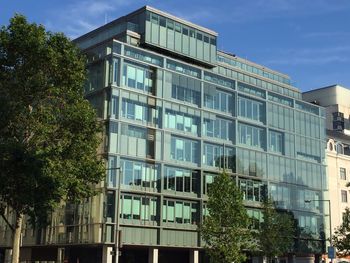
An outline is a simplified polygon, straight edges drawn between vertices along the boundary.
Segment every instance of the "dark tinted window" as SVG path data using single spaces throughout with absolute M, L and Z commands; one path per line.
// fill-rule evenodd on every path
M 160 17 L 160 18 L 159 22 L 160 26 L 165 27 L 166 25 L 166 19 L 164 17 Z
M 190 37 L 195 37 L 195 31 L 194 30 L 190 30 Z
M 187 28 L 183 28 L 182 31 L 184 35 L 188 35 L 188 29 Z

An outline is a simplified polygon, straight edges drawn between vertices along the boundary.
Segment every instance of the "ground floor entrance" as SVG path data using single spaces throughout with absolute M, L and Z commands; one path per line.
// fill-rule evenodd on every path
M 131 247 L 127 248 L 124 248 L 121 250 L 120 263 L 176 263 L 180 262 L 189 263 L 197 263 L 201 262 L 205 263 L 205 261 L 200 261 L 199 258 L 202 252 L 195 250 L 191 249 L 161 248 L 136 248 Z
M 0 263 L 4 263 L 5 261 L 5 249 L 0 248 Z
M 100 245 L 74 245 L 62 247 L 53 246 L 27 247 L 21 248 L 21 262 L 50 263 L 115 263 L 115 253 L 114 246 Z M 119 263 L 201 263 L 209 263 L 208 257 L 203 249 L 189 248 L 155 247 L 127 246 L 123 246 L 119 252 Z M 283 263 L 319 263 L 321 258 L 310 255 L 300 256 L 290 255 L 279 259 L 274 262 Z M 0 249 L 0 263 L 9 262 L 11 255 L 11 249 Z M 257 257 L 249 254 L 246 263 L 266 263 L 262 257 Z

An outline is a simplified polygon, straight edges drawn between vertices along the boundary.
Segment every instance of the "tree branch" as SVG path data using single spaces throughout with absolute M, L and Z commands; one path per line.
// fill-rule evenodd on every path
M 15 229 L 14 229 L 13 225 L 10 224 L 10 223 L 5 216 L 3 212 L 4 211 L 0 211 L 1 216 L 10 228 L 12 231 L 13 233 Z

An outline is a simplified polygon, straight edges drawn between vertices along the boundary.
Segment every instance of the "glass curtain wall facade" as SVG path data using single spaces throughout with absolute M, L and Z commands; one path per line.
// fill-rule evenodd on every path
M 303 200 L 320 200 L 327 186 L 324 163 L 324 113 L 322 108 L 303 102 L 299 91 L 291 86 L 289 77 L 237 57 L 216 50 L 216 35 L 166 16 L 148 11 L 137 16 L 146 19 L 140 28 L 141 41 L 147 49 L 116 41 L 101 45 L 106 52 L 98 61 L 103 61 L 105 86 L 101 87 L 104 97 L 103 116 L 109 127 L 105 146 L 108 156 L 107 188 L 112 192 L 118 188 L 118 173 L 113 168 L 122 167 L 120 224 L 124 234 L 122 242 L 126 245 L 166 246 L 199 248 L 203 245 L 196 230 L 205 215 L 208 187 L 218 173 L 224 169 L 230 174 L 242 191 L 249 215 L 260 222 L 262 217 L 257 207 L 266 193 L 271 196 L 279 208 L 292 212 L 301 234 L 296 249 L 297 253 L 321 253 L 323 246 L 322 240 L 324 219 L 322 203 L 315 202 L 308 204 Z M 106 242 L 114 243 L 115 216 L 106 223 Z M 96 91 L 91 85 L 87 87 L 87 98 L 95 98 Z M 109 198 L 107 206 L 115 207 L 116 198 Z M 90 68 L 95 68 L 98 62 L 91 62 Z M 92 76 L 102 74 L 98 71 L 93 70 Z M 93 54 L 99 47 L 89 50 Z M 182 59 L 176 55 L 181 53 Z
M 279 208 L 292 213 L 297 223 L 300 234 L 294 253 L 321 253 L 324 239 L 324 204 L 320 202 L 305 203 L 304 199 L 318 200 L 323 198 L 323 191 L 327 188 L 324 159 L 325 138 L 324 129 L 325 114 L 322 108 L 302 101 L 300 91 L 291 86 L 289 77 L 238 57 L 216 50 L 216 33 L 165 14 L 146 7 L 133 13 L 121 22 L 114 22 L 75 40 L 88 56 L 88 77 L 85 87 L 86 97 L 94 107 L 105 126 L 104 142 L 101 149 L 108 162 L 103 195 L 89 209 L 98 214 L 94 219 L 100 226 L 89 242 L 114 246 L 117 228 L 122 231 L 120 241 L 124 247 L 132 246 L 149 247 L 175 247 L 185 249 L 201 249 L 203 244 L 198 233 L 198 227 L 207 213 L 206 206 L 208 188 L 217 174 L 224 170 L 231 175 L 241 190 L 250 216 L 257 222 L 262 221 L 259 209 L 263 197 L 267 192 Z M 113 39 L 111 35 L 119 34 L 123 29 L 129 31 Z M 128 34 L 130 30 L 135 32 L 131 38 Z M 122 191 L 118 200 L 118 188 Z M 119 216 L 116 209 L 119 201 Z M 132 39 L 138 35 L 138 42 Z
M 208 69 L 185 63 L 172 57 L 160 56 L 156 64 L 136 57 L 150 58 L 160 54 L 116 41 L 105 45 L 106 50 L 111 50 L 104 58 L 107 87 L 103 88 L 105 96 L 103 115 L 110 127 L 106 142 L 110 171 L 107 176 L 107 188 L 113 192 L 118 188 L 118 173 L 113 168 L 122 167 L 121 189 L 122 193 L 120 221 L 125 245 L 131 244 L 183 247 L 201 247 L 202 243 L 198 236 L 197 227 L 204 217 L 208 187 L 216 175 L 224 169 L 229 173 L 243 192 L 248 211 L 252 218 L 262 220 L 258 207 L 266 193 L 271 196 L 279 208 L 292 212 L 302 234 L 296 252 L 322 252 L 323 204 L 316 202 L 308 204 L 303 201 L 321 199 L 327 184 L 324 167 L 324 109 L 303 102 L 294 97 L 295 89 L 288 87 L 274 91 L 249 83 L 232 75 L 215 73 L 216 69 Z M 116 221 L 113 216 L 106 224 L 107 233 L 105 241 L 113 243 L 113 231 Z M 258 79 L 258 75 L 251 76 L 250 72 L 242 72 L 228 66 L 226 70 Z M 116 198 L 106 199 L 107 206 L 115 207 Z M 275 85 L 286 86 L 285 84 L 271 81 Z M 94 97 L 94 93 L 87 93 L 88 98 Z M 219 62 L 218 67 L 227 67 Z M 291 94 L 283 90 L 290 88 Z M 147 230 L 147 235 L 141 234 Z M 130 49 L 134 55 L 130 56 Z

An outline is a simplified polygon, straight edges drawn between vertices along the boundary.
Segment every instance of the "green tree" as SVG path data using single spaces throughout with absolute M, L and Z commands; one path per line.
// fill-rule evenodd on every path
M 230 176 L 225 172 L 215 177 L 214 181 L 210 186 L 207 205 L 208 212 L 201 227 L 201 234 L 203 239 L 206 243 L 206 248 L 212 261 L 216 263 L 224 263 L 233 262 L 238 263 L 243 262 L 246 258 L 244 251 L 250 249 L 253 243 L 250 229 L 248 228 L 249 224 L 249 218 L 246 210 L 243 204 L 242 194 Z
M 333 246 L 337 248 L 337 254 L 341 257 L 345 257 L 350 255 L 350 208 L 346 208 L 344 213 L 343 216 L 343 220 L 341 225 L 336 228 L 334 233 L 332 237 L 332 242 Z
M 262 210 L 263 222 L 261 222 L 260 227 L 258 233 L 258 248 L 263 255 L 267 257 L 269 261 L 274 257 L 277 257 L 289 252 L 293 248 L 295 232 L 295 223 L 291 215 L 285 212 L 277 212 L 277 211 L 273 203 L 270 199 L 265 199 L 262 205 Z
M 16 216 L 13 234 L 13 262 L 19 262 L 19 244 L 23 215 L 27 214 L 33 219 L 43 219 L 61 201 L 77 201 L 87 198 L 95 193 L 93 185 L 101 181 L 104 174 L 103 162 L 97 157 L 97 149 L 101 141 L 98 133 L 101 129 L 94 111 L 89 104 L 83 97 L 83 84 L 86 72 L 84 58 L 74 44 L 62 34 L 47 32 L 43 26 L 28 23 L 25 17 L 16 14 L 10 21 L 8 26 L 3 26 L 0 31 L 0 203 L 4 204 L 13 210 Z

